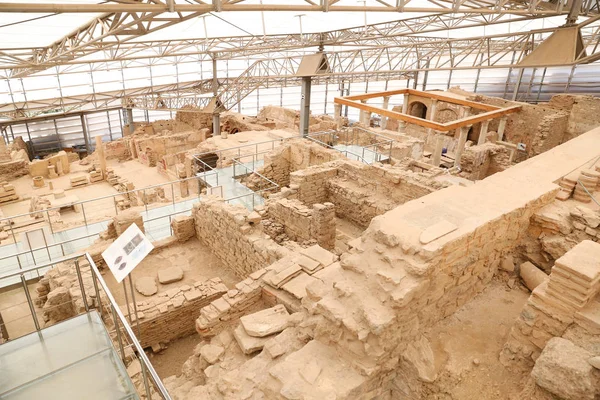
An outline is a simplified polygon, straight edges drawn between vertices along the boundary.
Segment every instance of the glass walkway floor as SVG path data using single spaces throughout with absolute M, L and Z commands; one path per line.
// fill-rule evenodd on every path
M 113 347 L 108 333 L 97 312 L 93 311 L 0 345 L 0 400 L 49 399 L 75 400 L 140 399 L 120 358 Z

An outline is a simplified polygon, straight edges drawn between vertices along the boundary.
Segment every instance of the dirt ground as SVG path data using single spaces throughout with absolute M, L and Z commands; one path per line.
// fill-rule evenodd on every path
M 134 270 L 131 275 L 135 286 L 136 279 L 146 276 L 155 278 L 158 286 L 158 293 L 187 284 L 191 284 L 219 276 L 227 287 L 231 288 L 240 280 L 215 257 L 209 248 L 201 244 L 195 237 L 186 242 L 161 249 L 152 251 Z M 158 283 L 158 270 L 170 266 L 179 266 L 184 272 L 183 280 L 165 285 Z M 122 284 L 118 284 L 110 272 L 105 272 L 103 276 L 111 292 L 119 304 L 126 304 Z M 135 291 L 136 301 L 141 301 L 152 297 L 146 297 Z M 127 284 L 127 295 L 130 296 L 129 281 L 125 280 Z
M 196 334 L 171 342 L 167 347 L 167 349 L 155 354 L 151 352 L 146 352 L 153 367 L 154 367 L 161 379 L 174 375 L 180 375 L 182 367 L 189 357 L 192 356 L 194 347 L 203 340 Z
M 21 286 L 8 290 L 3 290 L 0 294 L 0 313 L 10 339 L 12 340 L 35 331 L 35 327 L 23 288 Z M 36 291 L 37 282 L 28 284 L 29 290 L 33 299 L 37 298 Z M 39 324 L 43 327 L 42 309 L 35 307 L 36 314 L 38 318 Z
M 440 387 L 449 397 L 437 397 L 441 399 L 480 400 L 485 399 L 506 399 L 518 393 L 527 377 L 520 372 L 507 370 L 498 360 L 498 356 L 505 342 L 512 325 L 520 313 L 530 294 L 525 288 L 518 284 L 512 289 L 499 279 L 494 279 L 490 285 L 478 296 L 436 327 L 429 335 L 436 357 L 436 364 L 439 369 L 439 378 L 433 385 Z

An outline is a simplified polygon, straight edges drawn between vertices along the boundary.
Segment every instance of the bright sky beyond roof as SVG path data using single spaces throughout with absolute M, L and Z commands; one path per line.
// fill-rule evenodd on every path
M 0 18 L 0 48 L 29 47 L 41 47 L 48 46 L 100 14 L 73 13 L 56 15 L 24 13 L 1 13 Z M 256 35 L 260 37 L 263 33 L 261 12 L 224 12 L 206 15 L 206 28 L 209 37 Z M 334 12 L 328 13 L 314 12 L 305 14 L 302 18 L 302 29 L 304 33 L 326 31 L 361 26 L 365 24 L 365 12 Z M 196 18 L 144 36 L 137 40 L 154 40 L 200 38 L 205 37 L 204 18 Z M 299 12 L 264 12 L 266 34 L 300 33 Z M 548 18 L 510 24 L 510 32 L 560 26 L 564 24 L 565 16 Z M 494 34 L 507 33 L 509 29 L 506 25 L 493 25 L 485 28 L 480 27 L 451 32 L 451 37 L 460 37 L 481 36 L 485 34 Z M 366 16 L 367 24 L 391 21 L 419 16 L 419 14 L 379 12 L 368 12 Z M 60 3 L 99 3 L 93 0 L 61 0 Z M 34 0 L 8 0 L 14 3 L 34 2 Z M 35 0 L 41 3 L 56 3 L 56 0 Z M 427 4 L 422 0 L 414 0 L 413 5 Z M 445 33 L 437 32 L 429 36 L 449 36 Z M 367 0 L 367 5 L 376 4 L 375 0 Z M 356 5 L 362 5 L 364 1 L 356 1 Z M 16 22 L 32 20 L 28 22 L 18 23 Z M 266 5 L 269 0 L 263 0 Z M 282 0 L 276 2 L 281 4 Z

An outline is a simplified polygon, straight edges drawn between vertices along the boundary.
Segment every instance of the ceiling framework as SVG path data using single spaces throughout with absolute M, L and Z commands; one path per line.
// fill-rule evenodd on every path
M 0 61 L 12 63 L 10 77 L 24 77 L 53 65 L 59 64 L 74 60 L 100 50 L 109 51 L 112 46 L 105 43 L 124 43 L 136 38 L 199 16 L 203 12 L 181 13 L 143 12 L 117 12 L 119 13 L 105 14 L 98 17 L 47 47 L 27 49 L 27 54 L 23 54 L 21 49 L 14 52 L 10 50 L 0 50 Z
M 557 30 L 549 29 L 528 32 L 459 39 L 438 39 L 407 37 L 404 44 L 397 46 L 359 49 L 333 52 L 326 52 L 331 72 L 318 77 L 316 83 L 335 83 L 374 80 L 406 79 L 421 71 L 444 70 L 475 70 L 497 68 L 519 68 L 519 63 L 541 43 L 544 36 Z M 214 89 L 212 79 L 107 92 L 45 100 L 11 103 L 0 105 L 0 114 L 16 118 L 30 117 L 62 107 L 66 111 L 85 108 L 88 103 L 97 108 L 110 106 L 123 99 L 123 104 L 129 107 L 158 110 L 176 110 L 184 106 L 202 108 L 208 105 Z M 303 54 L 296 54 L 285 57 L 258 60 L 237 77 L 218 79 L 219 88 L 217 94 L 222 109 L 230 109 L 255 90 L 262 87 L 297 86 L 299 79 L 295 74 Z M 600 19 L 580 25 L 585 52 L 581 52 L 573 62 L 563 65 L 574 65 L 598 60 L 600 53 Z
M 27 3 L 0 3 L 0 12 L 18 12 L 41 13 L 51 12 L 70 13 L 94 13 L 147 12 L 163 13 L 170 12 L 232 12 L 241 11 L 246 12 L 269 11 L 316 12 L 385 12 L 398 13 L 407 12 L 430 13 L 479 13 L 500 14 L 504 13 L 530 15 L 535 14 L 555 15 L 567 12 L 571 2 L 560 1 L 524 0 L 429 0 L 420 7 L 409 0 L 383 0 L 361 5 L 352 0 L 289 0 L 262 4 L 249 0 L 214 0 L 210 1 L 192 0 L 157 0 L 136 2 L 121 0 L 119 4 L 107 3 L 94 4 L 73 2 L 52 4 L 31 2 Z M 597 12 L 599 7 L 598 0 L 583 0 L 579 14 L 587 14 Z
M 205 59 L 217 58 L 221 60 L 245 57 L 260 54 L 330 46 L 356 46 L 383 47 L 402 44 L 405 36 L 429 34 L 467 28 L 525 21 L 542 16 L 518 17 L 508 19 L 506 15 L 495 14 L 437 14 L 353 28 L 317 33 L 256 36 L 246 36 L 172 40 L 137 41 L 142 32 L 119 26 L 118 20 L 111 31 L 101 31 L 105 25 L 96 22 L 118 18 L 114 14 L 96 20 L 85 29 L 82 29 L 47 48 L 28 48 L 0 49 L 0 70 L 6 70 L 4 74 L 7 78 L 23 77 L 53 66 L 180 56 L 202 54 Z M 171 21 L 162 25 L 151 27 L 154 31 L 171 25 L 177 22 Z M 180 18 L 181 21 L 193 18 L 194 15 Z M 97 55 L 92 59 L 86 56 Z M 100 31 L 93 30 L 100 27 Z

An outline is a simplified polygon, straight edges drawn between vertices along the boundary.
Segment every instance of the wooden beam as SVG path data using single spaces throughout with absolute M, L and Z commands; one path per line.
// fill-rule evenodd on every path
M 468 125 L 472 125 L 480 122 L 497 118 L 506 115 L 520 111 L 521 106 L 512 106 L 514 107 L 505 108 L 471 116 L 466 118 L 461 119 L 444 124 L 445 130 L 451 130 L 459 128 Z
M 471 107 L 480 110 L 491 111 L 501 109 L 501 107 L 495 106 L 473 101 L 453 97 L 434 91 L 423 91 L 405 88 L 397 90 L 362 94 L 342 97 L 345 99 L 350 100 L 365 100 L 375 98 L 390 96 L 408 94 L 443 101 L 448 103 Z
M 446 132 L 465 126 L 475 124 L 479 122 L 485 121 L 520 111 L 521 106 L 515 106 L 507 108 L 495 108 L 494 110 L 453 121 L 443 124 L 394 111 L 372 106 L 353 100 L 349 100 L 348 97 L 337 97 L 333 99 L 335 104 L 340 104 L 355 108 L 360 110 L 367 111 L 394 119 L 403 121 L 439 131 Z
M 413 89 L 407 89 L 409 95 L 414 95 L 428 98 L 435 99 L 449 103 L 460 105 L 467 106 L 477 109 L 488 111 L 497 110 L 502 108 L 500 107 L 486 104 L 468 100 L 456 98 L 451 96 L 444 95 L 439 92 L 427 91 L 421 91 Z
M 401 89 L 397 90 L 380 92 L 360 94 L 358 95 L 347 96 L 343 97 L 344 99 L 353 100 L 364 100 L 374 98 L 390 96 L 404 94 L 408 93 L 409 89 L 404 88 L 406 89 Z
M 404 121 L 428 128 L 431 128 L 435 130 L 448 131 L 443 124 L 412 116 L 389 110 L 385 110 L 381 108 L 372 106 L 344 98 L 339 98 L 335 97 L 334 103 L 345 105 L 365 111 L 369 111 L 373 113 L 385 116 L 396 120 L 400 120 Z

